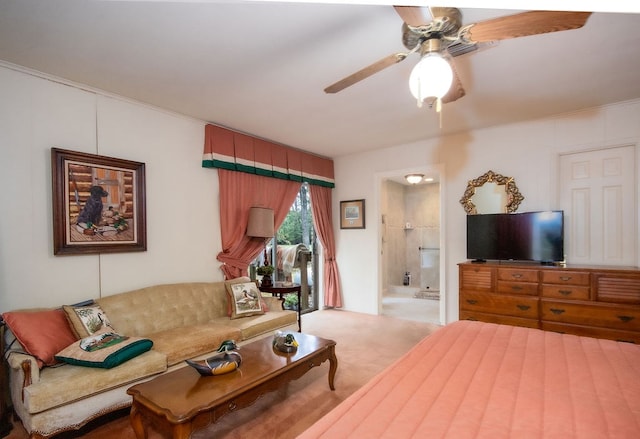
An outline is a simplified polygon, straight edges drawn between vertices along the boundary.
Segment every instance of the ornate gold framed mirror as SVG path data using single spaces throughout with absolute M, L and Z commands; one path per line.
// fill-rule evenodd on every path
M 467 214 L 511 213 L 516 211 L 520 203 L 524 198 L 515 183 L 514 177 L 508 177 L 489 171 L 477 178 L 469 181 L 463 196 L 460 201 Z

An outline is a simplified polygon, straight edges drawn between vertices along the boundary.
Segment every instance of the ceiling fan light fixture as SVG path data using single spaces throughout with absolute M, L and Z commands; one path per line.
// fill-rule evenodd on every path
M 418 100 L 418 106 L 421 106 L 423 101 L 430 97 L 440 99 L 447 94 L 453 81 L 453 72 L 449 63 L 438 53 L 434 52 L 430 52 L 423 56 L 413 69 L 410 76 L 409 83 L 411 93 Z
M 417 184 L 421 182 L 424 178 L 424 174 L 409 174 L 405 176 L 405 179 L 408 183 L 413 184 Z

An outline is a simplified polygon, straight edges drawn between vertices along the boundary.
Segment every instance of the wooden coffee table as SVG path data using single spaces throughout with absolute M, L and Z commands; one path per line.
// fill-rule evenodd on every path
M 337 368 L 337 361 L 334 341 L 300 333 L 293 333 L 299 344 L 298 350 L 290 355 L 274 351 L 271 336 L 241 346 L 240 351 L 243 360 L 240 369 L 227 374 L 202 378 L 193 367 L 187 366 L 157 377 L 149 381 L 133 386 L 126 391 L 133 397 L 130 420 L 137 439 L 147 439 L 146 428 L 147 424 L 175 439 L 187 439 L 192 432 L 218 420 L 224 415 L 249 406 L 255 402 L 261 395 L 276 390 L 291 381 L 299 378 L 312 368 L 328 360 L 329 364 L 328 380 L 330 389 L 335 390 L 334 379 Z

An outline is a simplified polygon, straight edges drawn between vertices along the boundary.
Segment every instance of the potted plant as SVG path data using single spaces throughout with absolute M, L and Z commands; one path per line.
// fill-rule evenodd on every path
M 265 266 L 261 266 L 256 269 L 256 273 L 262 277 L 261 285 L 267 287 L 272 286 L 272 282 L 271 275 L 274 271 L 274 267 L 270 265 L 263 265 Z
M 297 294 L 287 294 L 285 297 L 284 304 L 284 308 L 297 311 L 299 306 Z

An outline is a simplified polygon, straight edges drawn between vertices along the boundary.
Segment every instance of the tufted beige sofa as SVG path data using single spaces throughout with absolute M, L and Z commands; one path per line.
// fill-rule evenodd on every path
M 78 429 L 89 421 L 107 413 L 129 406 L 132 401 L 125 391 L 133 384 L 151 379 L 159 374 L 185 366 L 184 359 L 204 358 L 212 354 L 225 339 L 233 339 L 239 342 L 272 332 L 277 329 L 295 325 L 297 321 L 297 312 L 282 310 L 281 303 L 277 298 L 263 297 L 269 309 L 265 314 L 235 319 L 229 319 L 227 296 L 224 282 L 210 283 L 187 283 L 159 285 L 105 297 L 95 301 L 105 312 L 117 333 L 148 338 L 154 342 L 153 349 L 112 369 L 98 369 L 65 364 L 61 366 L 38 368 L 35 358 L 22 352 L 14 343 L 8 355 L 11 397 L 14 409 L 32 439 L 48 437 L 67 430 Z

